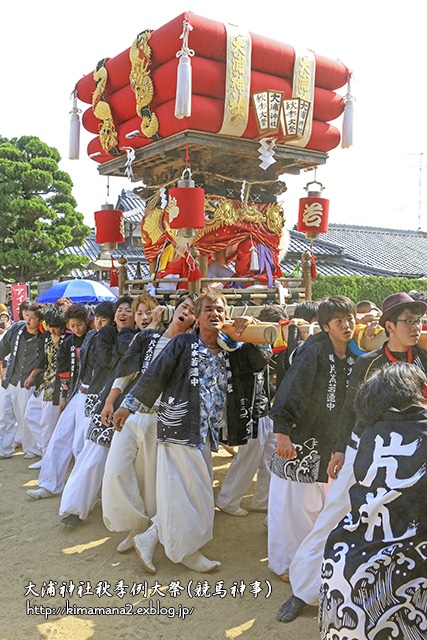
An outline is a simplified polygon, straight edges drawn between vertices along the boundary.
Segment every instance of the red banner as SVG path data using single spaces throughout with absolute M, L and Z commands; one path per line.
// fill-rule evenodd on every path
M 13 321 L 15 322 L 19 320 L 19 307 L 21 303 L 29 298 L 29 289 L 27 284 L 11 284 L 12 311 Z

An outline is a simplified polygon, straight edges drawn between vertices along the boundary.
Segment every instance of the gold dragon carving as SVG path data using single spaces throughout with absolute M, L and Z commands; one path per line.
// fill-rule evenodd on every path
M 105 67 L 108 57 L 99 61 L 93 75 L 95 82 L 95 89 L 92 100 L 92 107 L 94 115 L 101 121 L 99 132 L 99 139 L 104 152 L 113 155 L 119 155 L 118 146 L 117 135 L 110 107 L 105 98 L 105 90 L 108 78 L 108 72 Z
M 254 204 L 246 205 L 238 201 L 228 199 L 220 196 L 210 195 L 206 195 L 205 200 L 205 228 L 197 231 L 196 237 L 200 237 L 224 225 L 241 224 L 252 224 L 265 226 L 271 233 L 281 235 L 285 219 L 284 212 L 281 205 L 276 203 L 271 203 L 262 208 Z
M 282 206 L 276 203 L 270 203 L 261 209 L 256 205 L 248 205 L 219 196 L 205 194 L 205 229 L 197 229 L 194 244 L 205 235 L 222 227 L 237 224 L 246 224 L 259 225 L 267 229 L 271 234 L 281 236 L 285 220 L 285 216 Z M 147 205 L 142 225 L 143 230 L 154 244 L 159 240 L 163 232 L 173 235 L 167 221 L 164 217 L 164 210 L 159 205 L 159 197 L 154 197 Z
M 152 100 L 154 93 L 154 89 L 152 80 L 150 76 L 151 54 L 151 49 L 148 43 L 151 37 L 151 32 L 147 30 L 137 36 L 130 49 L 129 57 L 131 62 L 130 85 L 135 94 L 136 102 L 136 112 L 141 118 L 141 131 L 143 135 L 152 140 L 159 139 L 158 133 L 159 123 L 156 114 L 152 113 L 149 106 Z

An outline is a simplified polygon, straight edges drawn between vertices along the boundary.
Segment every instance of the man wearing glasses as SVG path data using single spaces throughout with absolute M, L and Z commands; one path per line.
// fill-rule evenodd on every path
M 290 622 L 297 618 L 306 604 L 317 605 L 321 578 L 321 565 L 324 545 L 330 532 L 350 509 L 348 490 L 354 482 L 353 463 L 357 450 L 358 442 L 364 426 L 356 423 L 354 400 L 358 386 L 375 371 L 393 362 L 407 362 L 419 367 L 427 374 L 427 353 L 417 346 L 420 337 L 427 304 L 420 300 L 416 301 L 406 293 L 396 293 L 386 298 L 382 305 L 382 314 L 378 322 L 385 330 L 388 340 L 381 348 L 363 355 L 357 359 L 350 378 L 345 400 L 340 416 L 337 440 L 334 453 L 328 467 L 328 474 L 334 481 L 331 486 L 323 509 L 312 531 L 301 544 L 290 566 L 289 576 L 293 594 L 282 606 L 277 615 L 277 619 L 282 622 Z

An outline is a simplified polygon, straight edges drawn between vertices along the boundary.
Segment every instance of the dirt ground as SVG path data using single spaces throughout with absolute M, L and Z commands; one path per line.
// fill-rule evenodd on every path
M 316 607 L 307 607 L 299 619 L 289 625 L 277 622 L 275 616 L 280 606 L 291 594 L 290 587 L 269 571 L 267 565 L 267 529 L 263 526 L 264 514 L 252 512 L 246 517 L 238 518 L 216 511 L 214 538 L 203 550 L 208 557 L 222 562 L 222 566 L 211 574 L 198 574 L 180 565 L 173 564 L 165 557 L 162 546 L 158 545 L 154 559 L 158 571 L 153 577 L 144 572 L 133 549 L 125 554 L 116 553 L 116 546 L 125 536 L 109 532 L 103 525 L 100 506 L 96 507 L 84 523 L 74 530 L 63 526 L 58 515 L 59 498 L 32 501 L 26 494 L 26 489 L 36 486 L 38 471 L 28 469 L 28 462 L 19 448 L 11 459 L 0 460 L 0 531 L 1 549 L 0 596 L 0 640 L 226 640 L 230 639 L 311 640 L 319 638 Z M 217 493 L 232 457 L 222 449 L 214 457 L 215 489 Z M 241 505 L 249 509 L 252 487 Z

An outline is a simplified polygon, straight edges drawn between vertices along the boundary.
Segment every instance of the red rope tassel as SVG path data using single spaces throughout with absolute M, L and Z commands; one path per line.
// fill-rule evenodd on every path
M 113 256 L 111 256 L 112 263 L 112 267 L 109 269 L 110 275 L 110 287 L 116 287 L 119 285 L 118 274 L 118 270 L 114 265 Z
M 318 279 L 317 278 L 317 267 L 316 262 L 315 260 L 317 256 L 314 254 L 312 245 L 310 245 L 312 257 L 311 258 L 311 276 L 312 280 Z

